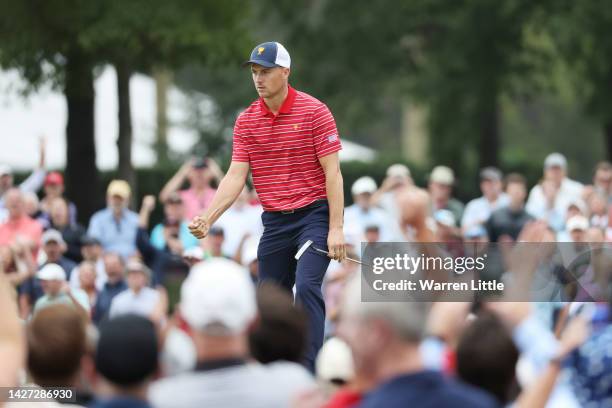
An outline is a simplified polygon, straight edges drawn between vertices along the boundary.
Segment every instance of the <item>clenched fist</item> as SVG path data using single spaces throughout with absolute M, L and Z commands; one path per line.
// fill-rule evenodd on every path
M 195 216 L 191 222 L 188 227 L 191 234 L 195 236 L 196 238 L 201 239 L 205 238 L 209 232 L 210 226 L 207 220 L 200 216 Z

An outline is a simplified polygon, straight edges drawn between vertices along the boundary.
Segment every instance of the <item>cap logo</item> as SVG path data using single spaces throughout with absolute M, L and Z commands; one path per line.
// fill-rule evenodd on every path
M 265 48 L 263 47 L 259 47 L 258 50 L 258 55 L 261 55 L 265 50 Z

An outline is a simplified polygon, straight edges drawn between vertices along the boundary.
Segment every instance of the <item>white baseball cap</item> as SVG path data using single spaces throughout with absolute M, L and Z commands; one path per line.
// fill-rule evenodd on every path
M 552 153 L 547 156 L 544 162 L 544 168 L 556 167 L 560 167 L 564 169 L 568 168 L 567 167 L 567 161 L 565 157 L 565 156 L 560 153 L 554 152 L 556 153 Z
M 568 219 L 566 223 L 566 227 L 567 231 L 571 231 L 578 230 L 584 231 L 588 229 L 589 227 L 589 222 L 587 218 L 581 215 L 576 215 Z
M 60 232 L 54 229 L 50 229 L 46 231 L 42 234 L 41 241 L 44 246 L 45 245 L 49 242 L 54 241 L 59 244 L 61 245 L 65 245 L 65 242 Z
M 181 289 L 181 312 L 186 321 L 192 329 L 214 335 L 234 335 L 244 331 L 256 316 L 256 306 L 255 287 L 247 271 L 241 266 L 229 260 L 222 258 L 213 258 L 193 266 Z
M 47 281 L 51 280 L 55 280 L 66 281 L 66 274 L 64 270 L 60 265 L 53 263 L 49 263 L 44 266 L 38 271 L 37 276 L 38 279 Z
M 332 337 L 324 343 L 316 359 L 316 374 L 318 378 L 324 381 L 340 380 L 347 381 L 351 380 L 354 376 L 354 369 L 352 355 L 350 348 L 344 341 L 336 337 Z
M 454 182 L 454 173 L 452 169 L 446 166 L 436 166 L 432 171 L 430 175 L 430 181 L 433 182 L 445 185 L 452 185 Z
M 410 177 L 411 173 L 408 167 L 402 164 L 394 164 L 390 166 L 389 166 L 386 171 L 386 175 L 389 177 Z
M 182 256 L 186 258 L 193 258 L 197 260 L 202 261 L 203 260 L 205 256 L 204 251 L 200 246 L 195 246 L 184 250 Z
M 353 195 L 357 195 L 365 193 L 374 193 L 377 189 L 376 183 L 372 177 L 365 176 L 358 179 L 354 182 L 352 186 L 351 191 Z

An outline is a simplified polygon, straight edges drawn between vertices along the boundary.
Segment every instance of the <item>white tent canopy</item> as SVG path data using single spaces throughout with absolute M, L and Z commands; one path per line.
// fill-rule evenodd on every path
M 19 90 L 24 88 L 24 83 L 16 70 L 0 71 L 0 123 L 2 123 L 2 136 L 0 136 L 0 162 L 19 169 L 28 169 L 36 166 L 38 159 L 38 139 L 44 135 L 47 141 L 47 163 L 49 168 L 64 168 L 66 159 L 65 132 L 67 111 L 64 97 L 60 92 L 44 87 L 25 98 L 19 94 Z M 117 92 L 115 71 L 110 67 L 105 67 L 95 81 L 95 137 L 97 156 L 97 166 L 101 169 L 111 169 L 117 166 L 118 157 L 116 143 L 118 129 L 117 116 Z M 135 166 L 141 167 L 152 166 L 155 162 L 155 155 L 151 147 L 154 141 L 156 124 L 155 83 L 150 77 L 135 73 L 130 83 L 133 130 L 133 146 L 132 157 Z M 187 121 L 189 99 L 183 93 L 173 86 L 168 95 L 168 113 L 170 125 L 168 129 L 168 142 L 172 150 L 180 152 L 188 152 L 197 141 L 197 131 L 179 125 Z M 342 138 L 343 148 L 340 154 L 341 160 L 358 160 L 373 161 L 377 153 L 373 150 Z

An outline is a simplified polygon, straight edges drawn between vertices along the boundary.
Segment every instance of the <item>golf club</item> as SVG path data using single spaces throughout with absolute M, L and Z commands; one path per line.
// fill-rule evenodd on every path
M 310 240 L 307 240 L 302 246 L 296 254 L 295 257 L 296 260 L 299 260 L 301 257 L 309 247 L 322 254 L 329 256 L 329 254 L 327 251 L 317 248 L 312 245 L 314 241 Z M 347 260 L 361 265 L 370 266 L 358 260 L 357 260 L 347 257 L 345 258 Z

